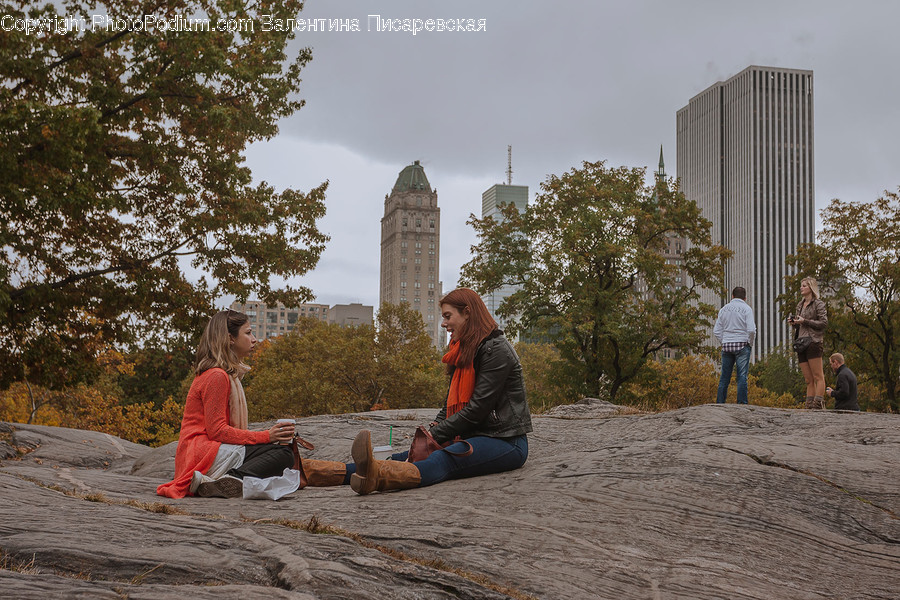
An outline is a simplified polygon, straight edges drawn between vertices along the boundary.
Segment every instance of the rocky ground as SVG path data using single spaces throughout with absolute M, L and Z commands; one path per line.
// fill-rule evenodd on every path
M 18 424 L 0 424 L 0 595 L 4 598 L 216 598 L 348 598 L 737 599 L 897 599 L 900 595 L 900 416 L 708 405 L 654 415 L 629 415 L 595 400 L 536 417 L 527 466 L 516 472 L 444 483 L 428 488 L 358 497 L 347 487 L 303 489 L 279 501 L 159 498 L 153 492 L 173 471 L 174 445 L 151 449 L 100 433 Z M 348 461 L 351 441 L 360 428 L 372 429 L 375 444 L 386 444 L 391 425 L 395 447 L 404 447 L 416 424 L 431 419 L 434 409 L 317 417 L 300 421 L 300 434 L 317 445 L 308 457 Z

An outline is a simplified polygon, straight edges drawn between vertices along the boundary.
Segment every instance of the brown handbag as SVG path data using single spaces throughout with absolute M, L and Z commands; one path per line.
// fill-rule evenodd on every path
M 314 445 L 299 436 L 295 434 L 290 443 L 290 447 L 294 457 L 294 462 L 293 469 L 300 471 L 300 489 L 307 487 L 307 478 L 301 466 L 302 462 L 300 457 L 298 445 L 310 450 L 314 450 Z
M 470 443 L 458 437 L 443 444 L 438 443 L 426 428 L 420 425 L 416 430 L 413 439 L 408 455 L 407 462 L 417 462 L 425 459 L 433 452 L 439 450 L 443 450 L 454 456 L 461 457 L 468 456 L 473 453 L 473 449 Z M 445 449 L 456 442 L 462 442 L 468 446 L 467 450 L 463 452 L 454 452 Z

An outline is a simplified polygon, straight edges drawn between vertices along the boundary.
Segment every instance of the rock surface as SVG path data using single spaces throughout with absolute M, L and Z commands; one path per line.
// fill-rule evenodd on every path
M 613 405 L 593 400 L 535 417 L 529 460 L 523 469 L 505 474 L 447 482 L 428 488 L 358 497 L 348 487 L 306 488 L 278 502 L 191 498 L 175 501 L 155 496 L 155 486 L 172 476 L 174 444 L 154 450 L 99 433 L 18 424 L 0 429 L 1 447 L 16 449 L 22 457 L 0 459 L 0 589 L 4 598 L 310 598 L 443 598 L 774 599 L 892 599 L 900 596 L 900 416 L 708 405 L 653 415 L 624 415 Z M 300 434 L 317 445 L 304 456 L 349 461 L 350 442 L 360 428 L 372 429 L 374 444 L 387 444 L 391 426 L 394 447 L 405 448 L 416 425 L 433 417 L 434 409 L 316 417 L 300 421 Z M 295 528 L 311 522 L 334 528 L 329 535 Z

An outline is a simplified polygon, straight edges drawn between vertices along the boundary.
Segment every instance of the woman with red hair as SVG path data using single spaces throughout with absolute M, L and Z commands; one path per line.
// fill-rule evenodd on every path
M 364 429 L 357 436 L 351 449 L 356 471 L 350 477 L 351 488 L 361 495 L 379 491 L 427 486 L 447 480 L 510 471 L 521 467 L 526 461 L 528 452 L 527 435 L 532 429 L 521 366 L 518 357 L 479 296 L 471 289 L 459 288 L 441 298 L 442 325 L 451 336 L 448 352 L 442 357 L 450 376 L 450 385 L 445 405 L 431 424 L 430 433 L 441 444 L 458 438 L 469 443 L 473 452 L 463 456 L 467 444 L 457 442 L 423 460 L 412 463 L 406 461 L 408 453 L 395 454 L 388 461 L 376 461 L 373 456 L 370 432 Z

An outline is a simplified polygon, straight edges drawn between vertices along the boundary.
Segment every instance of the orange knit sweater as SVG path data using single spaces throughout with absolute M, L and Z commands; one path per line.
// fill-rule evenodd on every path
M 194 471 L 206 473 L 213 463 L 221 443 L 240 445 L 270 443 L 269 431 L 249 431 L 231 427 L 229 421 L 229 410 L 230 378 L 225 371 L 214 367 L 195 377 L 187 397 L 175 457 L 175 475 L 173 481 L 158 486 L 156 494 L 173 498 L 182 498 L 188 495 L 191 481 Z

